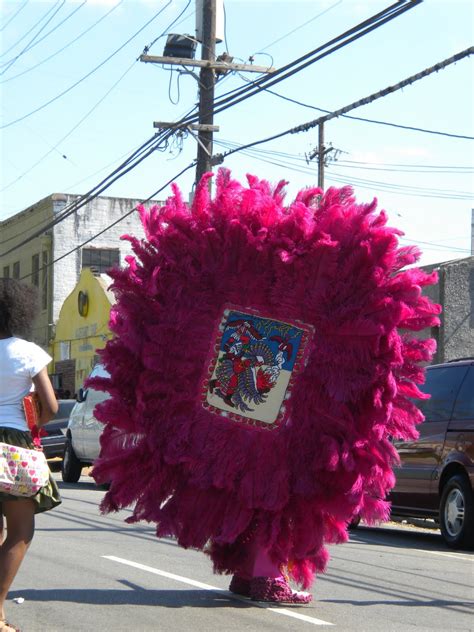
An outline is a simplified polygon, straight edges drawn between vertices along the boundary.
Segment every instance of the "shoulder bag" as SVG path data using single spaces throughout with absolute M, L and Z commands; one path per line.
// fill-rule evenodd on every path
M 44 454 L 41 450 L 33 449 L 27 449 L 0 442 L 0 492 L 22 497 L 30 497 L 35 495 L 49 480 L 49 468 Z

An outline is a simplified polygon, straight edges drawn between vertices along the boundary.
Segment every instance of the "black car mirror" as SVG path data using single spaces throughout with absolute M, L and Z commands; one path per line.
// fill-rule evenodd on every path
M 87 396 L 87 390 L 85 390 L 81 387 L 79 390 L 76 398 L 77 402 L 79 402 L 80 403 L 85 401 Z

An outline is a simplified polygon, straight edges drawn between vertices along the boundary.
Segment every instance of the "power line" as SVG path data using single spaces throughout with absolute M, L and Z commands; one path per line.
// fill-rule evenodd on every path
M 298 31 L 333 9 L 337 6 L 342 3 L 342 0 L 338 0 L 337 2 L 323 10 L 313 17 L 309 19 L 302 24 L 290 31 L 285 34 L 264 47 L 260 49 L 260 51 L 254 53 L 253 55 L 257 55 L 262 53 L 275 44 L 280 42 L 288 37 Z
M 53 13 L 48 19 L 38 32 L 34 36 L 26 46 L 26 47 L 21 50 L 20 53 L 11 60 L 5 64 L 3 64 L 7 66 L 1 73 L 0 71 L 0 76 L 7 72 L 10 67 L 26 52 L 36 44 L 32 44 L 40 34 L 46 27 L 65 4 L 65 0 L 62 0 L 60 5 Z
M 106 13 L 102 16 L 95 22 L 77 36 L 62 47 L 47 57 L 36 64 L 15 75 L 2 80 L 0 83 L 6 83 L 20 77 L 29 72 L 37 68 L 48 61 L 56 56 L 65 50 L 70 46 L 76 42 L 93 29 L 101 22 L 105 19 L 122 4 L 124 0 L 120 0 Z
M 406 3 L 398 2 L 375 15 L 367 19 L 340 35 L 334 38 L 327 43 L 291 62 L 274 74 L 278 74 L 290 69 L 287 73 L 277 78 L 271 85 L 291 76 L 327 55 L 359 38 L 389 21 L 420 3 L 422 0 L 410 0 Z M 253 83 L 248 91 L 246 88 L 240 90 L 237 99 L 228 96 L 221 100 L 220 112 L 259 93 L 259 89 L 253 90 Z M 116 180 L 124 174 L 115 177 L 107 184 L 103 184 L 115 174 L 110 175 L 85 196 L 81 206 L 110 186 Z M 182 128 L 197 120 L 196 116 L 183 118 L 174 125 L 174 129 Z M 36 234 L 30 237 L 3 254 L 3 256 L 26 244 L 38 235 Z M 251 145 L 269 141 L 289 133 L 283 132 L 262 141 L 257 141 Z M 341 43 L 322 55 L 313 56 L 322 50 L 339 42 Z M 127 169 L 124 173 L 135 167 L 152 152 L 148 152 L 143 158 Z M 66 217 L 66 212 L 54 221 L 53 226 Z M 166 139 L 171 136 L 173 130 L 167 130 Z M 255 83 L 263 82 L 269 78 L 264 77 Z M 68 211 L 69 214 L 75 211 L 75 207 Z M 151 138 L 149 143 L 155 139 Z M 90 197 L 93 192 L 94 196 Z
M 36 46 L 50 35 L 59 28 L 66 22 L 78 11 L 87 3 L 87 0 L 83 0 L 82 4 L 78 5 L 73 11 L 41 38 L 37 40 L 30 46 L 30 45 L 21 53 L 15 57 L 13 61 L 15 61 L 25 52 L 29 51 Z
M 135 59 L 128 68 L 100 99 L 93 106 L 74 126 L 74 127 L 67 132 L 55 145 L 42 156 L 26 171 L 12 181 L 0 190 L 1 193 L 9 188 L 29 173 L 35 168 L 48 156 L 81 125 L 105 99 L 130 71 L 136 63 Z
M 299 126 L 295 128 L 295 132 L 302 131 L 306 131 L 331 119 L 336 118 L 347 112 L 372 102 L 380 98 L 384 97 L 425 77 L 463 59 L 474 53 L 474 47 L 470 47 L 420 72 L 405 79 L 394 85 L 372 94 L 351 104 L 324 116 Z M 473 140 L 474 137 L 468 136 L 456 136 L 462 138 Z
M 27 5 L 29 0 L 26 0 L 17 10 L 3 25 L 0 30 L 1 33 L 14 19 L 26 6 Z
M 45 14 L 19 39 L 1 54 L 0 57 L 4 56 L 14 48 L 24 39 L 48 16 L 50 12 L 54 10 L 57 4 L 59 4 L 62 0 L 58 0 L 55 4 L 47 10 Z M 9 64 L 11 60 L 7 61 L 2 64 L 3 65 Z
M 353 115 L 342 114 L 340 118 L 345 118 L 358 121 L 403 129 L 411 131 L 415 131 L 425 133 L 463 139 L 473 139 L 474 137 L 445 132 L 401 124 L 362 117 L 352 116 Z M 328 114 L 333 113 L 329 110 L 307 104 L 296 99 L 280 94 L 277 92 L 264 87 L 263 90 L 286 101 L 311 109 Z M 246 81 L 248 81 L 246 77 L 241 77 Z
M 436 247 L 430 249 L 435 250 L 443 250 L 454 251 L 462 253 L 470 253 L 470 249 L 453 246 L 446 246 L 441 243 L 438 243 L 422 241 L 412 239 L 405 236 L 401 236 L 400 239 L 404 241 L 408 241 L 411 243 L 430 246 Z
M 173 27 L 178 21 L 185 12 L 189 6 L 191 1 L 192 0 L 188 0 L 187 4 L 177 17 L 171 23 L 167 28 L 167 31 Z M 162 32 L 159 36 L 152 41 L 149 45 L 144 47 L 143 52 L 145 54 L 149 51 L 154 44 L 166 33 Z
M 350 180 L 345 176 L 339 174 L 333 175 L 333 170 L 331 166 L 330 177 L 335 181 L 351 183 L 364 185 L 369 184 L 384 188 L 393 192 L 409 192 L 415 195 L 420 195 L 423 197 L 436 197 L 450 199 L 462 199 L 469 200 L 474 199 L 474 192 L 455 191 L 447 189 L 441 189 L 421 187 L 407 185 L 403 185 L 364 179 L 351 176 Z
M 268 75 L 262 77 L 244 87 L 231 91 L 216 101 L 214 113 L 218 113 L 226 109 L 230 104 L 235 105 L 251 95 L 257 94 L 262 91 L 262 86 L 267 83 L 272 86 L 287 78 L 292 76 L 311 65 L 373 31 L 418 5 L 423 0 L 411 0 L 407 2 L 398 2 L 355 26 L 299 58 Z
M 474 170 L 474 166 L 458 165 L 426 165 L 422 163 L 389 163 L 377 162 L 355 161 L 347 159 L 338 159 L 336 162 L 338 166 L 361 168 L 356 165 L 373 165 L 373 167 L 367 167 L 368 169 L 398 172 L 398 169 L 385 169 L 385 167 L 400 167 L 400 171 L 416 173 L 453 173 L 466 174 Z M 287 152 L 283 152 L 273 149 L 267 150 L 260 148 L 257 151 L 263 154 L 276 155 L 298 161 L 307 163 L 307 157 L 300 154 L 292 154 Z M 239 147 L 242 144 L 224 139 L 215 142 L 227 148 Z
M 394 193 L 417 197 L 431 197 L 443 199 L 472 199 L 473 195 L 472 193 L 420 187 L 415 187 L 371 180 L 358 179 L 353 177 L 349 179 L 343 176 L 333 176 L 331 171 L 327 178 L 339 183 L 356 185 L 365 188 L 378 191 L 383 190 Z M 259 155 L 262 150 L 250 149 L 244 149 L 243 153 L 263 162 L 313 176 L 315 171 L 307 167 L 298 167 L 290 163 L 275 159 L 265 158 Z M 229 144 L 221 141 L 215 143 L 225 146 Z M 275 155 L 279 152 L 271 151 L 265 153 Z
M 91 201 L 110 186 L 117 180 L 135 168 L 155 151 L 158 150 L 163 142 L 167 143 L 168 139 L 174 134 L 172 129 L 156 134 L 142 144 L 118 167 L 98 184 L 68 206 L 61 213 L 57 215 L 53 221 L 49 221 L 45 224 L 37 231 L 26 238 L 24 240 L 0 255 L 5 256 L 25 245 L 51 228 L 65 219 Z M 196 109 L 195 105 L 182 119 L 193 120 L 192 114 Z M 19 236 L 18 235 L 5 240 L 3 243 Z
M 60 222 L 96 197 L 120 177 L 122 177 L 146 158 L 155 150 L 153 143 L 157 141 L 154 135 L 144 143 L 116 169 L 98 184 L 64 210 L 52 221 L 50 221 L 32 234 L 16 245 L 0 255 L 5 256 L 25 245 L 51 228 Z M 172 132 L 168 132 L 160 135 L 158 142 L 161 142 L 166 136 L 170 136 Z
M 376 162 L 378 163 L 363 161 L 355 161 L 347 159 L 339 160 L 337 164 L 344 163 L 348 163 L 348 165 L 374 165 L 374 168 L 381 167 L 391 167 L 412 168 L 416 169 L 431 170 L 435 173 L 439 170 L 458 170 L 461 174 L 463 171 L 461 170 L 470 171 L 474 170 L 474 166 L 458 165 L 428 165 L 421 163 L 390 163 Z
M 25 172 L 0 190 L 2 192 L 14 184 L 26 175 L 37 166 L 49 155 L 85 121 L 92 113 L 105 99 L 118 84 L 125 77 L 135 64 L 137 60 L 135 60 L 129 67 L 99 100 L 75 125 L 68 133 L 64 136 L 46 153 Z M 189 5 L 191 0 L 189 0 L 185 8 L 178 16 L 161 34 L 157 39 L 163 36 L 164 33 L 171 28 L 182 15 Z M 121 2 L 113 6 L 115 9 Z M 110 11 L 103 17 L 107 17 L 111 11 Z
M 149 20 L 133 35 L 124 43 L 103 61 L 68 88 L 48 101 L 32 111 L 4 125 L 0 126 L 0 129 L 5 129 L 25 119 L 43 109 L 66 94 L 93 74 L 104 65 L 127 45 L 136 37 L 152 22 L 173 2 L 169 0 L 168 3 Z
M 122 221 L 127 217 L 137 210 L 137 206 L 132 209 L 97 233 L 69 251 L 47 264 L 42 266 L 38 271 L 39 272 L 52 266 L 61 260 L 80 249 Z M 142 202 L 145 203 L 151 200 L 168 186 L 179 179 L 184 173 L 195 166 L 196 161 L 195 160 L 177 174 L 176 174 L 161 187 Z M 32 276 L 32 272 L 30 274 L 23 276 L 20 280 L 26 279 Z
M 266 138 L 251 142 L 238 148 L 231 149 L 218 157 L 222 160 L 233 153 L 259 145 L 284 136 L 290 134 L 305 132 L 333 118 L 335 118 L 346 112 L 371 102 L 388 94 L 392 93 L 401 88 L 442 69 L 474 53 L 474 47 L 471 47 L 459 53 L 396 84 L 333 112 L 304 124 L 283 131 Z
M 465 175 L 469 173 L 474 169 L 473 167 L 470 172 L 467 168 L 463 170 L 447 168 L 443 169 L 426 169 L 420 166 L 418 169 L 400 167 L 398 168 L 389 168 L 373 166 L 372 167 L 366 166 L 359 166 L 352 164 L 345 164 L 344 161 L 336 160 L 337 167 L 344 168 L 348 168 L 361 170 L 378 171 L 397 173 L 423 173 L 452 174 L 456 174 Z
M 65 188 L 64 190 L 72 189 L 83 183 L 85 181 L 97 175 L 122 160 L 132 152 L 133 155 L 139 148 L 143 146 L 141 142 L 138 146 L 134 146 L 133 150 L 128 150 L 121 155 L 120 157 L 115 159 L 95 172 L 87 176 L 81 180 Z M 50 221 L 48 220 L 42 219 L 37 222 L 29 225 L 27 230 L 32 230 L 40 226 L 44 226 Z M 0 246 L 7 243 L 18 238 L 18 234 L 16 234 L 11 236 L 0 241 Z M 11 217 L 0 220 L 0 225 L 2 222 L 6 222 L 12 217 L 16 217 L 13 214 Z

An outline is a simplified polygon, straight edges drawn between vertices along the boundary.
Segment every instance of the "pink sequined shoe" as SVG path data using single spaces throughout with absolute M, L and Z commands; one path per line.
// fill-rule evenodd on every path
M 278 603 L 287 604 L 308 604 L 312 599 L 312 595 L 309 593 L 296 591 L 292 590 L 286 579 L 282 576 L 277 578 L 257 577 L 252 579 L 250 585 L 250 596 L 252 600 L 257 601 Z
M 251 580 L 243 578 L 238 575 L 233 575 L 232 579 L 229 586 L 229 591 L 236 594 L 246 597 L 250 597 L 250 588 Z

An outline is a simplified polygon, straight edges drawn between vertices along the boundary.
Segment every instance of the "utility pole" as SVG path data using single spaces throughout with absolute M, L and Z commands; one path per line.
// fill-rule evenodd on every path
M 324 190 L 324 171 L 325 159 L 324 136 L 324 123 L 320 123 L 318 127 L 318 187 Z
M 307 162 L 317 158 L 318 168 L 318 187 L 324 190 L 324 169 L 330 160 L 337 160 L 337 156 L 343 151 L 333 147 L 331 143 L 326 148 L 324 142 L 324 120 L 318 123 L 318 145 L 307 157 Z M 333 157 L 328 155 L 334 152 Z
M 200 40 L 202 47 L 202 59 L 198 60 L 194 59 L 194 51 L 183 50 L 182 41 L 176 49 L 176 42 L 171 42 L 170 52 L 164 52 L 162 56 L 149 55 L 147 46 L 139 58 L 141 62 L 184 67 L 200 67 L 199 86 L 199 123 L 177 123 L 161 121 L 155 121 L 153 127 L 159 129 L 184 130 L 192 135 L 198 143 L 195 182 L 197 183 L 203 174 L 212 170 L 213 133 L 219 131 L 219 127 L 213 124 L 214 110 L 214 89 L 216 82 L 216 77 L 234 71 L 260 73 L 273 73 L 276 68 L 251 64 L 233 63 L 233 57 L 226 52 L 216 58 L 216 41 L 223 41 L 220 39 L 216 40 L 217 23 L 219 15 L 217 3 L 223 0 L 196 0 L 196 11 L 198 16 L 202 18 L 197 39 L 184 35 L 168 35 L 168 39 L 177 37 L 195 43 Z
M 213 126 L 214 100 L 215 70 L 210 66 L 203 66 L 200 71 L 199 89 L 199 126 L 209 126 Z M 216 30 L 216 0 L 203 0 L 203 18 L 202 60 L 213 64 L 215 60 Z M 195 183 L 199 182 L 201 176 L 212 168 L 211 160 L 213 148 L 213 129 L 200 128 L 198 134 L 198 140 L 196 174 Z

